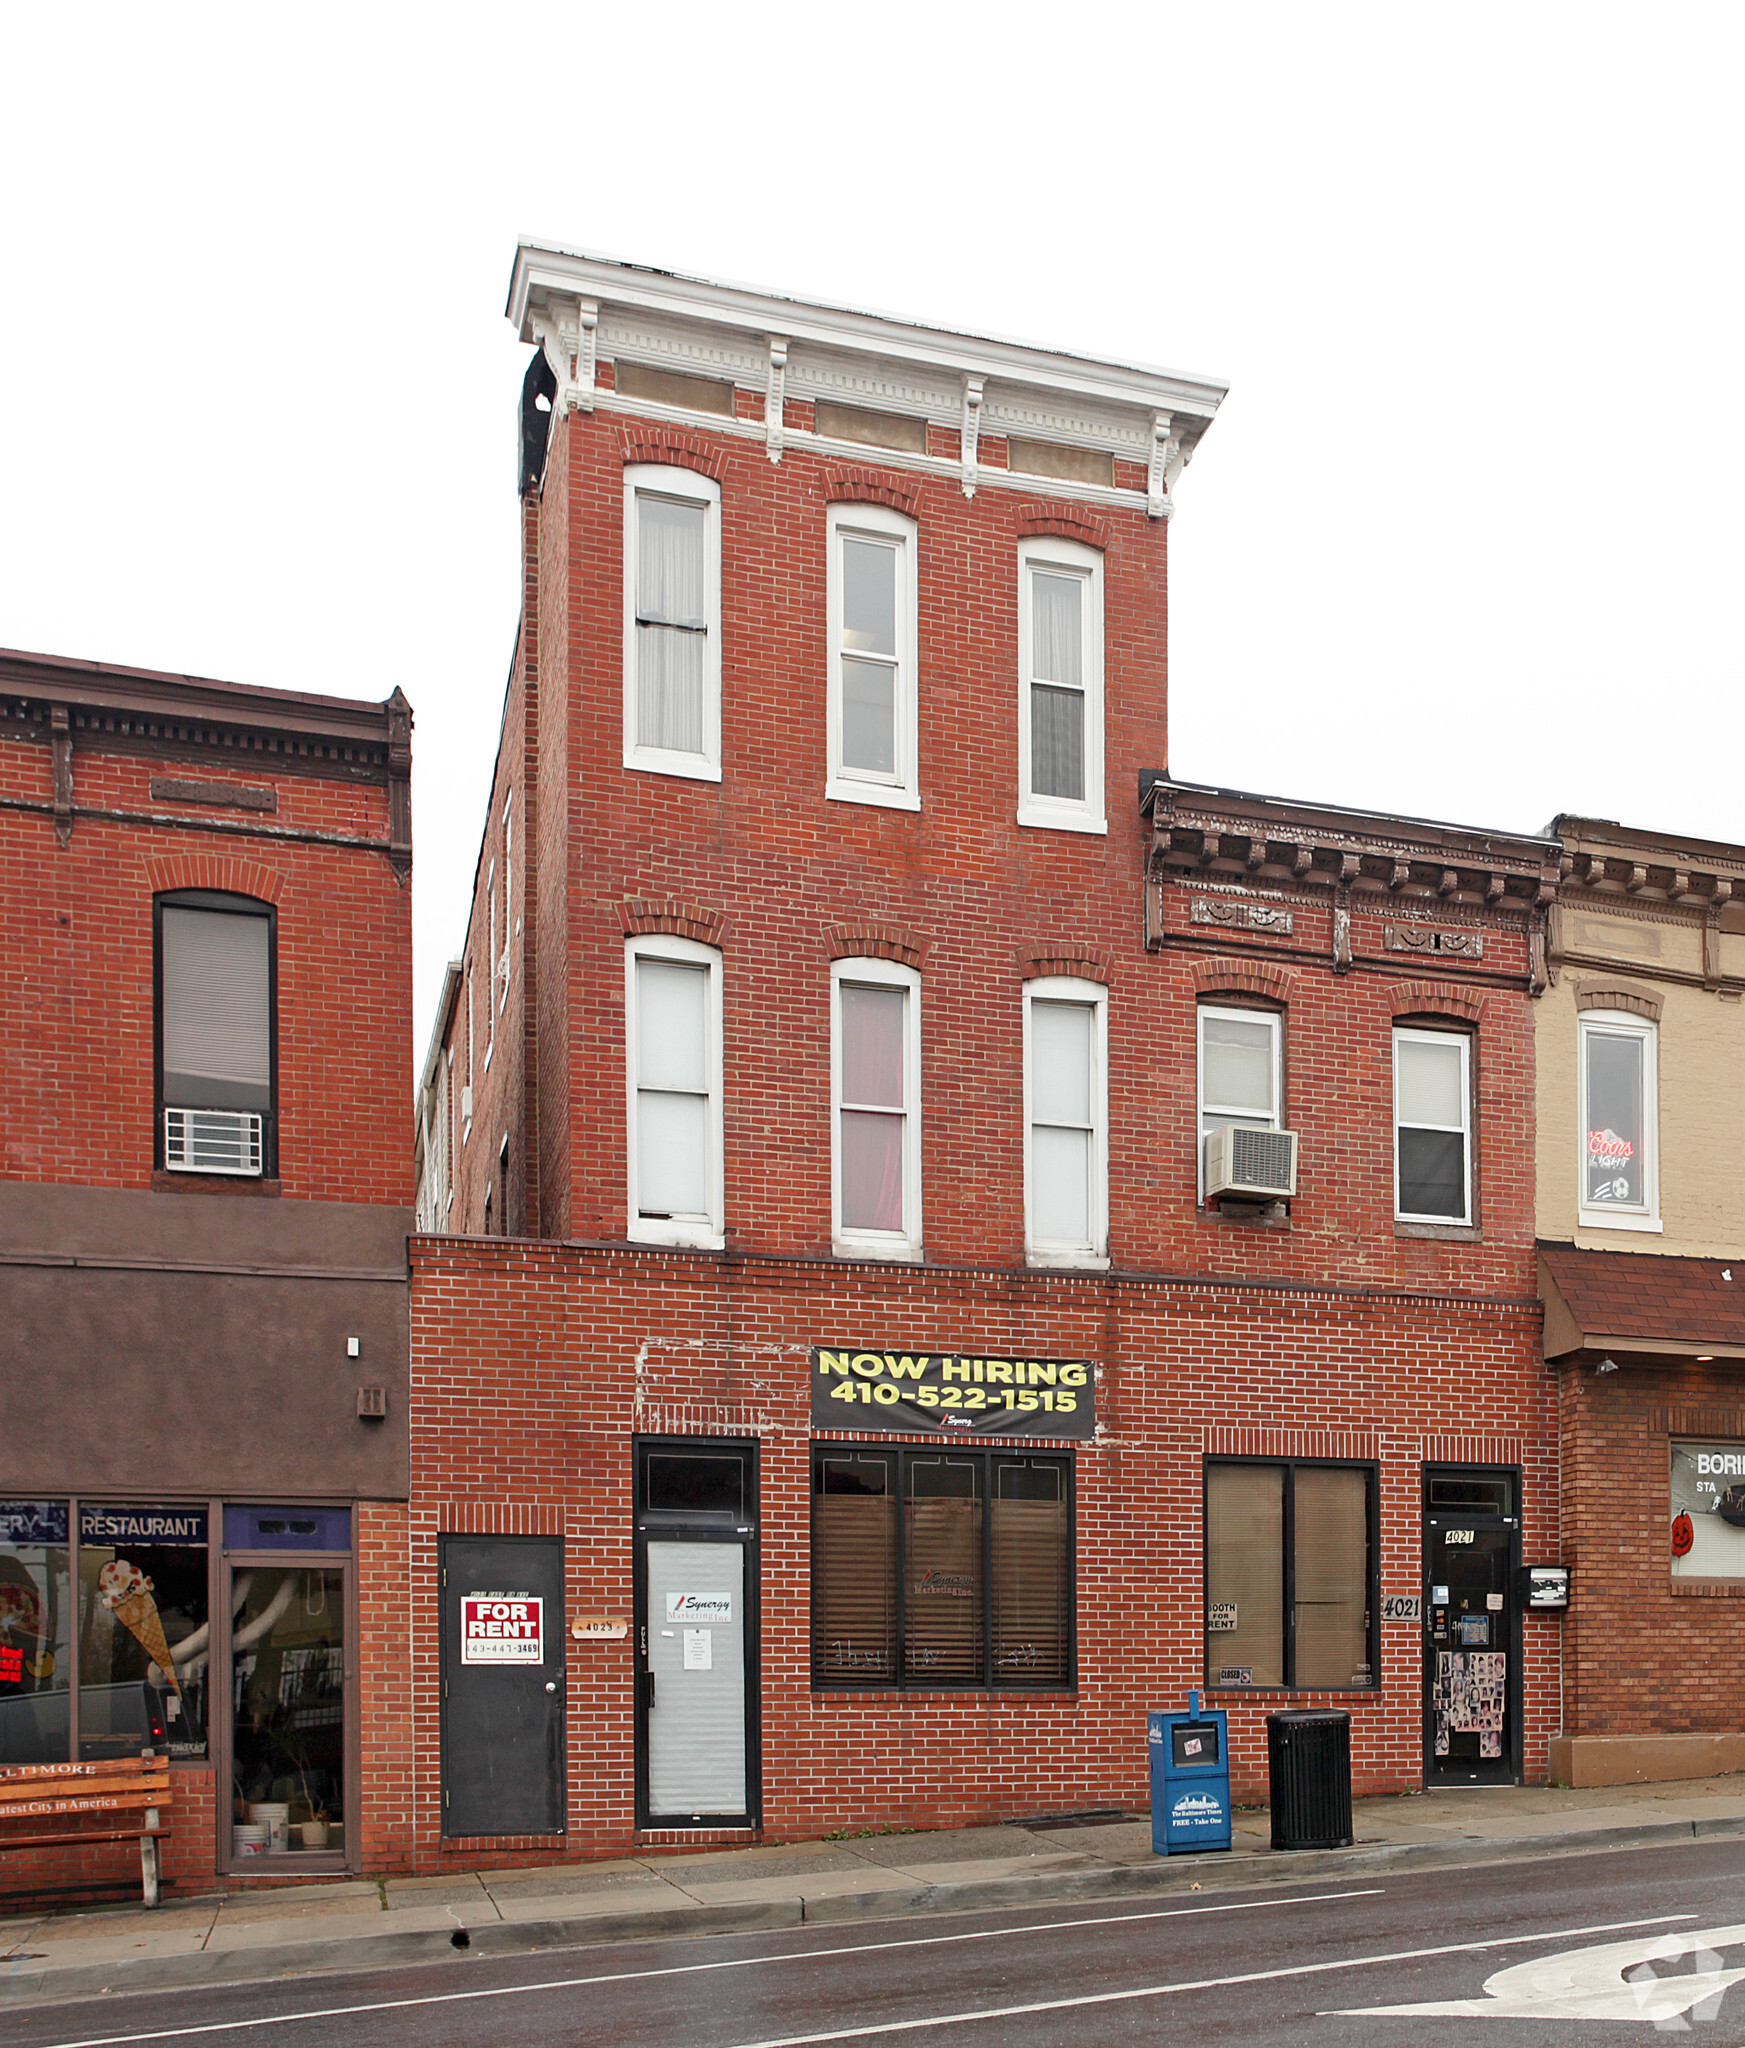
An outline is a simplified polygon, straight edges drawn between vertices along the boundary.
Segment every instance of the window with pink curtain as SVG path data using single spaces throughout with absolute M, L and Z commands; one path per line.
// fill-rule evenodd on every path
M 840 1067 L 840 1191 L 842 1228 L 900 1232 L 905 1229 L 904 1164 L 908 1107 L 905 1097 L 905 1043 L 908 994 L 900 988 L 843 982 L 839 989 Z

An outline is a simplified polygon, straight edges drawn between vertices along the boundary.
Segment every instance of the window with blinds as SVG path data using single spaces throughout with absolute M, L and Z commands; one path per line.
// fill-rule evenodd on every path
M 630 1234 L 651 1241 L 702 1243 L 717 1237 L 722 1227 L 721 1016 L 720 961 L 714 950 L 674 938 L 659 936 L 629 942 L 627 960 L 630 1206 Z
M 1374 1624 L 1377 1611 L 1374 1545 L 1375 1477 L 1373 1467 L 1245 1460 L 1211 1461 L 1205 1471 L 1205 1681 L 1210 1688 L 1262 1687 L 1344 1691 L 1377 1683 Z
M 686 470 L 632 464 L 626 471 L 624 546 L 625 660 L 625 765 L 720 779 L 719 486 L 711 479 Z
M 159 1163 L 170 1170 L 259 1176 L 274 1170 L 274 919 L 269 905 L 213 892 L 183 892 L 157 899 L 157 975 Z
M 1070 1461 L 945 1447 L 879 1448 L 819 1444 L 813 1451 L 813 1686 L 895 1688 L 1064 1687 L 1073 1683 L 1073 1601 Z
M 1103 793 L 1103 623 L 1102 558 L 1095 550 L 1064 540 L 1036 539 L 1021 543 L 1019 561 L 1019 823 L 1098 832 L 1106 829 Z

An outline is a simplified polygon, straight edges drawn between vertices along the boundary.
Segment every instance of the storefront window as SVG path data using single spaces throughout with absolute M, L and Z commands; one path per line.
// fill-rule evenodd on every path
M 232 1650 L 234 1850 L 238 1855 L 326 1852 L 338 1846 L 344 1811 L 345 1767 L 345 1572 L 339 1565 L 234 1566 L 232 1581 Z
M 136 1755 L 144 1748 L 166 1749 L 171 1756 L 198 1757 L 206 1754 L 209 1645 L 207 1514 L 202 1508 L 84 1505 L 79 1509 L 79 1757 L 88 1760 Z
M 1373 1471 L 1365 1467 L 1217 1460 L 1206 1470 L 1206 1605 L 1205 1678 L 1207 1686 L 1346 1690 L 1374 1685 Z
M 1671 1448 L 1670 1495 L 1670 1570 L 1674 1578 L 1745 1579 L 1745 1442 L 1673 1442 Z
M 72 1617 L 68 1539 L 70 1506 L 64 1501 L 0 1501 L 0 1766 L 62 1762 L 68 1758 Z
M 1066 1459 L 977 1452 L 820 1445 L 815 1449 L 813 1485 L 813 1678 L 815 1687 L 1065 1686 L 1072 1683 L 1071 1465 Z

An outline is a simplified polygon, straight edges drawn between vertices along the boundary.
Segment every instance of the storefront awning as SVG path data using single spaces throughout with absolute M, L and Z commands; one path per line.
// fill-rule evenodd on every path
M 1545 1311 L 1545 1354 L 1552 1361 L 1583 1350 L 1644 1356 L 1745 1359 L 1745 1261 L 1599 1251 L 1539 1243 L 1539 1292 Z

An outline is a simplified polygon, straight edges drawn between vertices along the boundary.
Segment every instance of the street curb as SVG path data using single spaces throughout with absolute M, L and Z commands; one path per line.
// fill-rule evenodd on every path
M 1104 1865 L 1087 1869 L 744 1902 L 694 1903 L 604 1914 L 580 1913 L 526 1921 L 468 1921 L 466 1949 L 453 1946 L 454 1927 L 332 1938 L 35 1969 L 24 1963 L 0 1967 L 0 2011 L 146 1992 L 341 1974 L 419 1964 L 452 1963 L 645 1940 L 755 1932 L 1163 1894 L 1248 1889 L 1385 1873 L 1461 1867 L 1745 1835 L 1745 1815 L 1499 1839 L 1362 1845 L 1337 1850 L 1210 1852 L 1134 1866 Z

